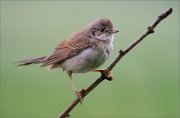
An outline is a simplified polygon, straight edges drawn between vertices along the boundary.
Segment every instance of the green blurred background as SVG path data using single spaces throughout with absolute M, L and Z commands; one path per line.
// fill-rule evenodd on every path
M 114 69 L 112 73 L 116 80 L 111 82 L 105 81 L 99 85 L 96 89 L 85 98 L 82 106 L 78 105 L 71 113 L 71 117 L 118 117 L 122 118 L 126 117 L 131 118 L 147 117 L 160 118 L 180 118 L 180 92 L 179 88 L 180 84 L 179 77 L 179 1 L 91 1 L 32 1 L 1 1 L 1 69 L 0 92 L 0 118 L 55 118 L 75 97 L 66 74 L 66 73 L 60 70 L 48 71 L 48 68 L 40 68 L 38 65 L 34 66 L 19 68 L 15 67 L 11 62 L 28 58 L 46 55 L 50 54 L 53 49 L 59 41 L 61 41 L 70 35 L 75 31 L 86 25 L 97 17 L 103 16 L 111 19 L 114 25 L 120 32 L 115 36 L 114 45 L 114 51 L 111 59 L 100 68 L 106 68 L 112 61 L 118 53 L 119 50 L 126 47 L 143 32 L 150 23 L 163 11 L 172 6 L 174 12 L 169 17 L 159 24 L 154 33 L 149 36 L 122 59 Z M 97 73 L 89 73 L 83 74 L 78 74 L 74 75 L 74 82 L 79 90 L 86 87 L 94 81 L 100 75 Z

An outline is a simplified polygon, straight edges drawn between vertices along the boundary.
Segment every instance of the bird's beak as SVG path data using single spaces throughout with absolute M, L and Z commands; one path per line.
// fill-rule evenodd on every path
M 113 29 L 109 32 L 112 34 L 119 32 L 119 30 L 115 29 Z

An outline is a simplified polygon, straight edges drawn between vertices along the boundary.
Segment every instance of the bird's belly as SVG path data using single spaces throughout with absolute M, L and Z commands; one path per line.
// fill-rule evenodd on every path
M 112 51 L 112 45 L 108 46 L 92 48 L 89 48 L 85 50 L 77 55 L 65 61 L 62 65 L 63 69 L 67 71 L 70 71 L 74 73 L 82 73 L 87 72 L 93 69 L 97 68 L 103 64 L 109 57 Z

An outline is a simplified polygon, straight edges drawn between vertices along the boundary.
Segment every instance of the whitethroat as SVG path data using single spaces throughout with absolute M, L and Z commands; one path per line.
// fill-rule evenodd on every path
M 95 69 L 102 65 L 110 56 L 112 54 L 114 34 L 120 31 L 114 29 L 112 23 L 109 19 L 101 17 L 99 17 L 88 25 L 83 28 L 79 31 L 72 34 L 70 37 L 59 43 L 51 54 L 47 56 L 43 56 L 36 58 L 29 59 L 16 62 L 20 66 L 28 65 L 33 64 L 41 64 L 41 67 L 48 66 L 49 68 L 50 69 L 61 68 L 66 71 L 69 77 L 70 82 L 75 93 L 78 99 L 79 99 L 81 103 L 83 99 L 81 95 L 77 90 L 72 80 L 72 73 L 84 73 L 89 71 L 100 72 L 108 77 L 113 78 L 108 70 L 93 70 Z

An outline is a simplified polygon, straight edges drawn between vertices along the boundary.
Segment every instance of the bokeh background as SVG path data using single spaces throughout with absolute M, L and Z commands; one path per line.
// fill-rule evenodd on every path
M 179 1 L 83 1 L 1 1 L 1 68 L 0 91 L 0 118 L 54 118 L 70 104 L 75 97 L 65 72 L 58 70 L 50 71 L 46 68 L 41 68 L 37 65 L 28 67 L 18 68 L 10 62 L 28 58 L 46 55 L 50 54 L 58 42 L 63 40 L 77 30 L 86 25 L 97 17 L 103 16 L 111 19 L 114 25 L 120 32 L 115 36 L 114 45 L 114 51 L 110 60 L 100 68 L 106 68 L 112 61 L 118 53 L 119 50 L 126 47 L 141 34 L 144 32 L 148 25 L 152 23 L 159 14 L 170 7 L 173 7 L 173 14 L 159 24 L 154 33 L 149 36 L 124 57 L 113 70 L 112 74 L 116 80 L 111 82 L 105 81 L 99 85 L 96 89 L 85 98 L 82 106 L 78 105 L 71 113 L 72 117 L 117 117 L 122 118 L 126 117 L 131 118 L 145 118 L 149 117 L 154 118 L 180 118 L 180 98 L 179 63 Z M 86 87 L 94 81 L 100 74 L 90 72 L 85 74 L 78 74 L 74 75 L 74 82 L 79 90 Z

